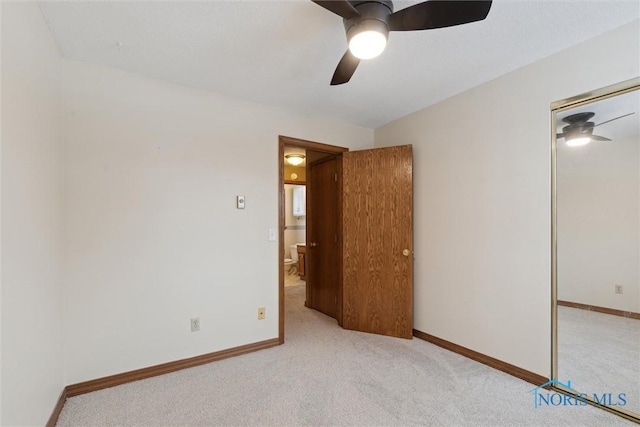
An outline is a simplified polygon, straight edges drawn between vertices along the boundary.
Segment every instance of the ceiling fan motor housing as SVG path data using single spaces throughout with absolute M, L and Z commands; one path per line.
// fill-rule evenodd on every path
M 563 119 L 564 122 L 570 124 L 570 125 L 588 123 L 593 123 L 588 121 L 595 116 L 595 113 L 591 112 L 583 112 L 581 113 L 576 113 L 568 116 Z
M 348 42 L 355 35 L 364 31 L 376 31 L 388 38 L 389 26 L 389 17 L 393 11 L 393 5 L 392 1 L 364 1 L 350 1 L 350 3 L 358 12 L 360 16 L 347 19 L 343 19 Z
M 564 135 L 572 136 L 581 135 L 588 136 L 593 134 L 595 123 L 593 122 L 585 122 L 581 123 L 574 123 L 567 126 L 563 127 L 562 131 Z

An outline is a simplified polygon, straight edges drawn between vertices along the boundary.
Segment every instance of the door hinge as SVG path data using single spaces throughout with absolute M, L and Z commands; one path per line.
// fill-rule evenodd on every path
M 336 244 L 338 241 L 338 236 L 336 233 L 335 238 L 334 242 L 335 241 Z
M 337 173 L 335 173 L 334 176 L 334 181 L 337 182 L 338 178 Z
M 338 304 L 338 300 L 336 295 L 335 297 L 335 302 L 336 306 Z

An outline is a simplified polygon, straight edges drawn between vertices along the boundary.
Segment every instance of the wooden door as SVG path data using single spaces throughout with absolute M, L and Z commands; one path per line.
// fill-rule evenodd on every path
M 342 161 L 343 179 L 343 216 L 342 327 L 348 329 L 411 339 L 413 328 L 412 298 L 413 284 L 412 209 L 412 146 L 402 146 L 344 153 Z
M 306 247 L 307 266 L 307 307 L 317 310 L 334 318 L 338 318 L 338 283 L 340 276 L 340 250 L 338 241 L 339 207 L 338 176 L 338 159 L 335 155 L 312 163 L 308 167 L 307 183 L 308 187 L 308 235 Z

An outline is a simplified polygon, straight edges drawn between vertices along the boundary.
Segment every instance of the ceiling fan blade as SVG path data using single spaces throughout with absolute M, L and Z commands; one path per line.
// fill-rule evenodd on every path
M 590 138 L 595 141 L 612 141 L 611 139 L 604 137 L 592 134 L 591 136 L 590 134 Z
M 594 127 L 596 127 L 622 118 L 635 114 L 635 112 L 632 112 L 627 114 L 608 120 L 603 122 L 595 125 Z
M 351 54 L 351 53 L 348 49 L 340 61 L 335 71 L 331 81 L 331 85 L 338 85 L 343 84 L 348 82 L 354 73 L 358 65 L 359 65 L 360 59 Z
M 334 13 L 346 19 L 354 18 L 355 17 L 360 16 L 356 9 L 346 0 L 339 0 L 321 1 L 311 0 L 315 3 L 329 11 Z
M 493 1 L 475 1 L 428 1 L 414 5 L 398 11 L 390 15 L 389 28 L 392 31 L 407 31 L 433 29 L 459 25 L 482 20 L 486 18 L 491 7 Z

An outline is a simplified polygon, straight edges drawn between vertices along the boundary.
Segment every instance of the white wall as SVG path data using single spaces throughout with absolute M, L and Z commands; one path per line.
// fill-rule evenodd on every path
M 285 184 L 285 224 L 286 228 L 284 234 L 284 242 L 285 258 L 291 258 L 290 250 L 290 246 L 297 243 L 306 243 L 306 216 L 301 216 L 297 217 L 293 215 L 293 189 L 297 185 L 289 184 Z
M 267 229 L 278 227 L 278 134 L 354 148 L 370 148 L 373 144 L 373 130 L 237 100 L 126 73 L 65 60 L 64 89 L 68 110 L 66 160 L 66 219 L 68 262 L 65 269 L 64 354 L 66 383 L 73 383 L 273 338 L 278 336 L 278 243 L 267 241 Z M 189 318 L 197 316 L 201 318 L 201 332 L 190 333 Z M 246 196 L 246 210 L 235 209 L 235 197 L 241 194 Z M 267 320 L 257 321 L 257 307 L 266 306 Z
M 60 107 L 60 61 L 56 47 L 36 3 L 2 3 L 2 290 L 2 425 L 45 425 L 65 384 L 62 377 L 61 317 L 62 303 L 61 299 L 62 227 L 62 135 Z
M 593 143 L 579 147 L 568 147 L 562 143 L 558 145 L 557 207 L 558 223 L 558 299 L 568 301 L 628 311 L 639 312 L 640 298 L 640 278 L 638 268 L 640 257 L 640 200 L 640 141 L 637 137 L 617 140 L 612 143 Z M 623 286 L 624 294 L 615 294 L 615 283 Z
M 415 328 L 425 332 L 545 376 L 550 372 L 550 103 L 591 90 L 638 76 L 640 72 L 639 24 L 635 22 L 508 74 L 377 129 L 374 142 L 377 147 L 404 144 L 414 144 L 414 209 L 415 263 L 414 298 Z
M 219 96 L 117 71 L 60 59 L 36 4 L 2 2 L 2 314 L 2 425 L 44 424 L 63 385 L 271 338 L 277 337 L 277 244 L 267 242 L 267 227 L 277 227 L 277 134 L 282 134 L 358 149 L 372 146 L 372 130 Z M 416 328 L 545 375 L 549 370 L 549 102 L 638 75 L 638 27 L 636 23 L 464 93 L 376 130 L 377 146 L 411 143 L 415 146 Z M 189 333 L 189 317 L 200 316 L 203 330 Z M 235 210 L 236 194 L 247 196 L 247 210 Z M 267 321 L 256 321 L 256 307 L 267 306 Z M 59 104 L 61 78 L 65 98 L 63 108 Z M 64 264 L 64 284 L 58 267 Z

